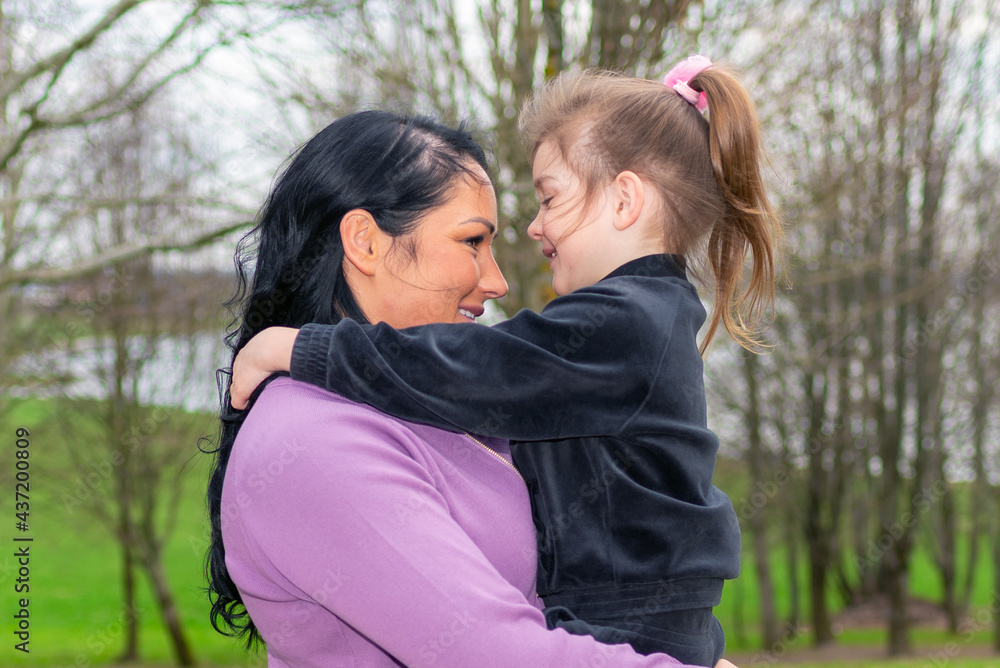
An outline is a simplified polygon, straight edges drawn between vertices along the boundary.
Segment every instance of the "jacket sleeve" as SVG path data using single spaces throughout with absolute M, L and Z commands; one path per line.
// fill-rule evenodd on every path
M 518 440 L 537 440 L 616 434 L 645 400 L 658 369 L 678 305 L 677 291 L 663 295 L 655 317 L 613 286 L 598 285 L 554 300 L 539 314 L 526 309 L 494 327 L 458 324 L 427 325 L 401 330 L 346 321 L 333 326 L 310 324 L 300 330 L 292 355 L 292 377 L 325 388 L 398 417 L 454 431 L 463 431 Z
M 240 446 L 261 448 L 260 464 L 280 456 L 281 468 L 260 466 L 270 472 L 266 485 L 248 485 L 240 506 L 243 531 L 253 542 L 265 567 L 280 572 L 286 590 L 320 605 L 407 666 L 676 666 L 681 664 L 665 654 L 642 656 L 627 645 L 602 645 L 591 637 L 571 635 L 563 630 L 548 630 L 542 613 L 497 571 L 449 513 L 429 471 L 406 446 L 407 435 L 389 425 L 375 425 L 363 416 L 309 414 L 308 420 L 289 418 L 297 406 L 275 403 L 264 421 L 267 431 Z M 323 442 L 332 434 L 350 441 L 349 447 L 330 447 Z

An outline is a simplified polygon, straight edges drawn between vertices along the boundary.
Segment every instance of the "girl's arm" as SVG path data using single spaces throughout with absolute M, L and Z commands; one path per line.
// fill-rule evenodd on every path
M 246 349 L 254 358 L 266 360 L 256 378 L 267 377 L 265 371 L 289 369 L 293 378 L 315 384 L 398 417 L 443 428 L 520 440 L 537 440 L 617 433 L 646 398 L 675 327 L 693 330 L 679 333 L 677 345 L 690 345 L 692 354 L 676 355 L 671 375 L 687 385 L 684 397 L 703 397 L 701 359 L 695 347 L 697 330 L 705 314 L 696 298 L 685 298 L 683 287 L 663 293 L 653 307 L 629 294 L 630 283 L 608 281 L 554 300 L 540 314 L 525 310 L 493 327 L 445 324 L 395 330 L 383 324 L 371 326 L 344 321 L 334 326 L 307 324 L 298 333 L 289 365 L 283 366 L 293 331 L 271 333 L 256 347 L 253 339 Z M 243 387 L 240 396 L 249 395 L 251 382 L 235 377 L 233 385 Z M 280 350 L 266 350 L 274 340 Z

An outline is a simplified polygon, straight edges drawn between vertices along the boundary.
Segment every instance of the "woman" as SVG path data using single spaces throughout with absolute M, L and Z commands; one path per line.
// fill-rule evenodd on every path
M 266 641 L 271 666 L 366 666 L 421 665 L 469 666 L 678 665 L 667 655 L 641 656 L 626 645 L 601 645 L 591 637 L 547 630 L 535 591 L 535 538 L 526 486 L 510 460 L 508 442 L 448 432 L 402 421 L 311 386 L 280 377 L 260 392 L 248 413 L 223 411 L 219 449 L 208 492 L 213 532 L 208 564 L 215 629 Z M 252 276 L 232 345 L 236 352 L 257 332 L 271 325 L 298 327 L 309 322 L 336 322 L 343 318 L 403 327 L 434 322 L 470 322 L 483 312 L 484 301 L 505 295 L 507 288 L 489 248 L 496 229 L 496 201 L 483 152 L 467 132 L 373 110 L 339 119 L 305 145 L 276 183 L 251 237 L 255 240 L 255 265 L 241 252 L 240 277 Z

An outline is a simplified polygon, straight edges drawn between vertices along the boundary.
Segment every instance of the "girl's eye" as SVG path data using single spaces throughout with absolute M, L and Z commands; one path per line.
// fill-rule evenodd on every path
M 547 208 L 551 202 L 553 198 L 552 197 L 548 197 L 540 201 L 540 206 L 544 208 Z
M 485 241 L 485 237 L 482 235 L 476 235 L 478 236 L 471 237 L 465 240 L 467 244 L 476 249 Z

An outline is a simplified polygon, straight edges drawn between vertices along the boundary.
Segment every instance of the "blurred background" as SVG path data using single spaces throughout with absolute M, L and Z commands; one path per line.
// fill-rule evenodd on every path
M 992 0 L 791 1 L 580 0 L 0 0 L 0 451 L 7 538 L 31 537 L 30 654 L 7 632 L 0 664 L 91 666 L 111 664 L 260 666 L 267 662 L 211 630 L 202 574 L 207 535 L 203 497 L 209 458 L 198 451 L 200 437 L 214 438 L 215 370 L 229 363 L 222 340 L 230 317 L 222 305 L 233 290 L 233 253 L 288 153 L 340 114 L 380 105 L 472 122 L 494 154 L 502 229 L 494 250 L 511 288 L 496 317 L 543 305 L 552 297 L 547 263 L 525 231 L 538 206 L 515 120 L 523 99 L 549 75 L 592 65 L 658 79 L 678 60 L 696 52 L 739 66 L 758 105 L 771 153 L 771 188 L 787 219 L 789 253 L 766 356 L 750 356 L 729 341 L 716 342 L 707 359 L 711 424 L 723 442 L 716 483 L 732 498 L 744 531 L 743 574 L 727 586 L 719 612 L 734 660 L 749 667 L 806 660 L 840 666 L 901 656 L 900 665 L 1000 665 L 1000 83 L 1000 3 Z M 14 547 L 0 555 L 0 613 L 10 621 L 20 608 Z M 15 507 L 15 484 L 30 475 L 30 507 Z

